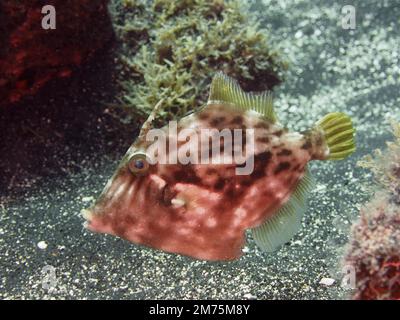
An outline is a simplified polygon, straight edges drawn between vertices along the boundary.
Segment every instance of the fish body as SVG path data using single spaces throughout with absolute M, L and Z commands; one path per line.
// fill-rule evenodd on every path
M 165 149 L 155 148 L 156 142 L 144 138 L 151 128 L 153 114 L 145 124 L 139 137 L 129 149 L 99 198 L 91 208 L 83 211 L 87 228 L 95 232 L 109 233 L 139 244 L 204 260 L 231 260 L 240 258 L 245 241 L 245 231 L 250 228 L 258 245 L 266 251 L 272 251 L 289 240 L 299 229 L 307 195 L 313 183 L 307 168 L 308 161 L 343 157 L 354 151 L 353 130 L 347 116 L 337 113 L 328 115 L 312 129 L 303 133 L 292 133 L 277 122 L 270 95 L 254 95 L 243 92 L 235 81 L 222 74 L 217 74 L 212 83 L 209 101 L 204 108 L 179 120 L 172 131 L 170 125 L 159 129 L 158 134 L 164 137 Z M 213 144 L 215 132 L 228 134 Z M 150 154 L 164 161 L 150 161 Z M 238 174 L 238 168 L 248 168 L 247 172 Z M 178 158 L 188 161 L 169 161 Z M 212 153 L 217 148 L 220 153 Z M 208 162 L 200 161 L 207 157 Z M 242 157 L 235 158 L 238 153 Z

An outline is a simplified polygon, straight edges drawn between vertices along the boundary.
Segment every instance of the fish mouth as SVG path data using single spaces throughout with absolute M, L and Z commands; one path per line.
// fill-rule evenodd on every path
M 161 201 L 166 205 L 170 205 L 171 204 L 171 200 L 175 197 L 175 192 L 173 192 L 169 186 L 169 184 L 165 184 L 160 190 Z
M 89 209 L 82 209 L 81 212 L 82 217 L 87 221 L 83 221 L 83 227 L 88 230 L 94 232 L 100 232 L 109 233 L 109 229 L 107 227 L 104 223 L 93 210 Z
M 93 215 L 93 212 L 91 210 L 87 209 L 82 209 L 80 213 L 81 213 L 82 217 L 89 221 L 90 221 Z
M 186 203 L 185 199 L 181 198 L 176 191 L 174 191 L 170 188 L 169 184 L 166 184 L 161 190 L 161 198 L 163 203 L 168 206 L 172 206 L 174 208 L 184 208 L 186 207 Z
M 84 221 L 83 226 L 87 229 L 89 229 L 90 224 L 93 218 L 94 213 L 89 209 L 82 209 L 80 213 L 81 213 L 81 216 L 87 221 Z

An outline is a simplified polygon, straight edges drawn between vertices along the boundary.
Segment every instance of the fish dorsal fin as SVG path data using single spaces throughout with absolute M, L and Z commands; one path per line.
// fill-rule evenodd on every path
M 209 98 L 207 104 L 226 104 L 234 108 L 242 111 L 253 110 L 261 114 L 274 123 L 277 121 L 273 106 L 272 94 L 270 92 L 266 91 L 260 94 L 250 93 L 243 91 L 237 81 L 219 71 L 213 78 L 211 85 Z
M 252 234 L 256 243 L 263 251 L 272 252 L 274 251 L 287 242 L 296 234 L 301 227 L 301 220 L 306 208 L 307 197 L 315 182 L 307 168 L 306 173 L 297 185 L 290 198 L 274 215 L 259 226 L 252 229 Z
M 138 136 L 138 140 L 143 139 L 149 131 L 150 130 L 153 128 L 153 123 L 159 111 L 160 111 L 164 100 L 162 98 L 156 105 L 153 109 L 152 111 L 145 122 L 143 124 Z

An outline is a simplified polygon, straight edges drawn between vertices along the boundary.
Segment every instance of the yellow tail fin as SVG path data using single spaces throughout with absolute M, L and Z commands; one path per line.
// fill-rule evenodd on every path
M 355 128 L 354 130 L 350 117 L 343 113 L 336 112 L 334 113 L 330 113 L 328 114 L 316 123 L 316 126 L 322 130 L 324 134 L 325 141 L 329 149 L 329 156 L 326 158 L 329 160 L 340 160 L 345 158 L 356 150 L 354 139 Z

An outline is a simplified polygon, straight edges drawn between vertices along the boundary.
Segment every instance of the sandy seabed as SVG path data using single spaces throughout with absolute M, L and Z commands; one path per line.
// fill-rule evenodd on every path
M 292 130 L 304 130 L 328 112 L 341 111 L 351 115 L 357 130 L 356 140 L 358 148 L 355 154 L 345 161 L 312 163 L 311 169 L 318 183 L 310 197 L 309 207 L 303 219 L 303 229 L 287 244 L 275 254 L 262 254 L 249 235 L 242 259 L 228 263 L 210 263 L 140 247 L 114 237 L 91 233 L 83 229 L 79 211 L 99 194 L 123 154 L 137 133 L 137 126 L 124 125 L 107 113 L 100 101 L 106 101 L 113 96 L 113 52 L 100 54 L 73 79 L 46 87 L 47 91 L 54 91 L 51 100 L 45 92 L 15 108 L 0 111 L 0 129 L 2 140 L 0 163 L 2 173 L 0 188 L 0 298 L 117 299 L 184 298 L 333 299 L 346 297 L 349 292 L 340 285 L 343 276 L 339 264 L 352 221 L 357 218 L 359 207 L 370 195 L 363 189 L 371 180 L 370 173 L 356 166 L 358 159 L 384 144 L 391 134 L 387 119 L 390 115 L 400 121 L 399 81 L 400 76 L 399 57 L 400 33 L 398 23 L 400 8 L 397 1 L 353 1 L 357 17 L 355 30 L 344 30 L 341 26 L 343 2 L 301 0 L 253 1 L 252 8 L 272 37 L 271 41 L 291 63 L 284 83 L 274 92 L 276 110 L 280 121 Z M 42 287 L 47 265 L 55 269 L 57 280 L 55 290 L 49 291 Z M 336 282 L 328 287 L 319 283 L 322 278 L 333 278 Z

